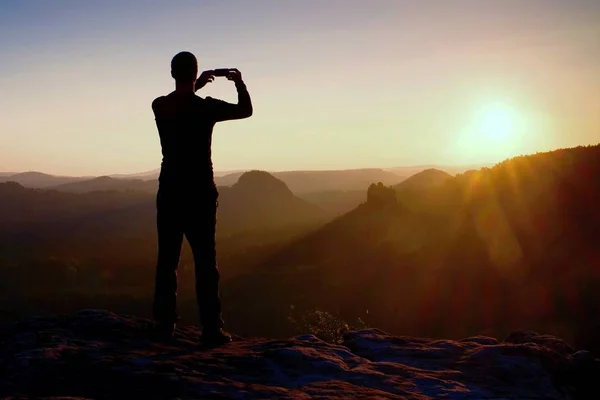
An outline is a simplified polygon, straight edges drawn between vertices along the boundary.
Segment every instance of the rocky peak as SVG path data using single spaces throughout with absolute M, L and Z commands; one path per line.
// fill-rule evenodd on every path
M 561 339 L 528 331 L 516 331 L 503 341 L 489 337 L 477 336 L 454 341 L 392 336 L 374 328 L 347 333 L 342 344 L 327 343 L 312 335 L 303 335 L 283 340 L 235 338 L 233 343 L 211 350 L 203 349 L 197 342 L 199 331 L 191 326 L 178 328 L 174 341 L 164 344 L 150 341 L 150 320 L 95 310 L 83 310 L 71 315 L 37 317 L 0 327 L 0 396 L 163 399 L 170 398 L 253 398 L 302 399 L 316 398 L 391 399 L 478 399 L 491 398 L 514 399 L 556 399 L 595 398 L 590 391 L 596 383 L 590 377 L 598 373 L 600 361 L 584 350 L 577 352 Z
M 292 197 L 293 194 L 285 183 L 266 171 L 253 170 L 244 173 L 232 187 L 235 192 L 251 196 L 256 195 L 260 195 L 260 197 L 271 196 L 278 197 Z

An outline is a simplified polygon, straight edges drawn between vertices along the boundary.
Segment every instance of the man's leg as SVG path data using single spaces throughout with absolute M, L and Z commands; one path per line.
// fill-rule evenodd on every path
M 219 293 L 219 282 L 220 276 L 217 264 L 215 242 L 217 202 L 202 200 L 195 203 L 190 211 L 190 218 L 186 218 L 186 226 L 185 233 L 193 253 L 195 268 L 195 278 L 197 302 L 200 316 L 200 322 L 203 328 L 203 334 L 217 332 L 223 327 L 223 321 L 221 315 L 221 303 Z
M 182 243 L 183 239 L 183 230 L 180 222 L 177 197 L 159 190 L 157 197 L 157 222 L 158 244 L 158 258 L 156 267 L 155 284 L 155 291 L 153 307 L 153 312 L 155 321 L 166 326 L 175 324 L 179 318 L 177 312 L 176 300 L 177 292 L 177 268 L 179 263 Z

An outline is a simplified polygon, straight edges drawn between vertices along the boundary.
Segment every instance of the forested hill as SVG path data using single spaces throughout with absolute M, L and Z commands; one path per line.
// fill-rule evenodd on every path
M 600 247 L 596 233 L 600 230 L 600 146 L 587 146 L 513 158 L 492 167 L 460 174 L 426 190 L 411 192 L 404 199 L 402 192 L 396 193 L 397 202 L 386 206 L 370 201 L 311 234 L 296 241 L 258 266 L 264 273 L 259 276 L 240 277 L 232 285 L 249 315 L 271 315 L 266 309 L 283 318 L 290 307 L 310 309 L 317 306 L 339 313 L 349 320 L 359 317 L 390 331 L 421 335 L 449 335 L 456 337 L 476 333 L 504 334 L 513 329 L 528 327 L 565 336 L 579 344 L 593 345 L 600 351 L 598 294 L 600 290 Z M 245 301 L 244 294 L 262 293 Z

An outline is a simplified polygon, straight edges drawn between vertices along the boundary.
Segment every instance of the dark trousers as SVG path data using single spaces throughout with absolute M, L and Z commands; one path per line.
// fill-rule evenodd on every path
M 221 315 L 221 305 L 218 286 L 220 276 L 216 260 L 215 237 L 218 194 L 215 187 L 204 190 L 188 191 L 159 187 L 156 202 L 157 210 L 158 256 L 156 269 L 153 311 L 155 322 L 174 323 L 179 319 L 176 302 L 177 292 L 177 271 L 184 234 L 193 252 L 195 270 L 195 284 L 200 323 L 205 331 L 224 327 Z

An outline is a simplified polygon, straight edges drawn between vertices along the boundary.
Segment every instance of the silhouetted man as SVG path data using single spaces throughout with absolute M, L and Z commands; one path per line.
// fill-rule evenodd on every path
M 153 310 L 156 331 L 161 338 L 171 338 L 179 318 L 176 305 L 177 285 L 177 268 L 184 234 L 193 252 L 197 301 L 202 329 L 202 341 L 208 345 L 219 345 L 231 341 L 230 335 L 223 331 L 223 323 L 218 285 L 220 276 L 216 261 L 215 236 L 218 192 L 214 181 L 211 148 L 213 127 L 217 122 L 251 117 L 253 110 L 250 97 L 240 73 L 236 68 L 222 74 L 235 83 L 238 95 L 238 104 L 233 104 L 209 97 L 201 98 L 194 93 L 213 80 L 217 70 L 204 71 L 198 79 L 198 64 L 195 56 L 188 52 L 180 52 L 171 60 L 171 74 L 175 81 L 175 90 L 167 95 L 156 98 L 152 104 L 162 149 L 162 159 L 156 203 L 157 209 L 158 252 Z

